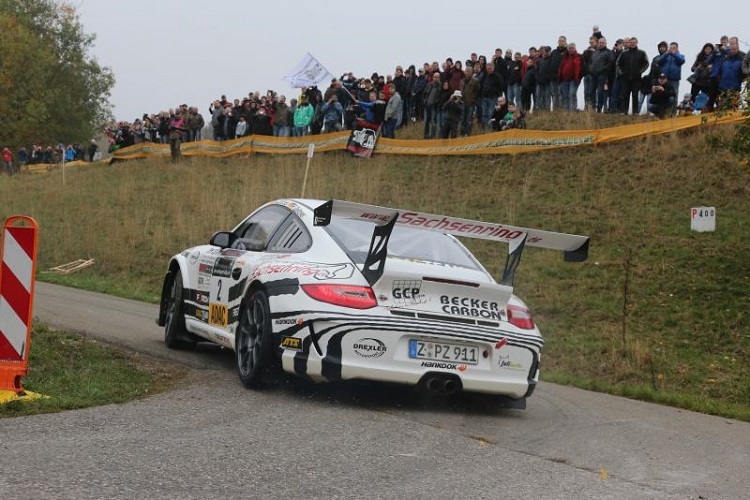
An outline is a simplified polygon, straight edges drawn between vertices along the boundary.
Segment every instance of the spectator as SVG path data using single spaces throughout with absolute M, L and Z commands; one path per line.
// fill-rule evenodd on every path
M 69 144 L 66 148 L 64 152 L 64 161 L 67 162 L 71 162 L 76 160 L 76 157 L 75 150 L 72 144 Z
M 22 147 L 18 150 L 17 155 L 17 169 L 15 170 L 20 171 L 25 166 L 28 161 L 28 153 L 26 147 Z
M 598 25 L 594 25 L 592 28 L 592 37 L 594 37 L 598 40 L 604 38 L 604 37 Z
M 273 117 L 273 135 L 279 137 L 287 137 L 290 135 L 289 130 L 289 114 L 290 108 L 286 103 L 286 95 L 281 95 L 278 100 L 274 102 L 272 107 Z
M 488 120 L 491 115 L 494 108 L 494 104 L 498 97 L 503 94 L 506 85 L 500 74 L 494 71 L 494 63 L 489 62 L 486 67 L 487 70 L 480 87 L 480 100 L 482 111 L 482 120 Z M 487 129 L 489 125 L 483 121 L 482 128 Z
M 410 114 L 412 122 L 414 122 L 418 119 L 424 119 L 424 100 L 423 100 L 425 88 L 429 82 L 425 74 L 424 68 L 420 68 L 417 72 L 417 75 L 412 86 L 410 91 L 411 95 L 411 99 Z
M 675 42 L 671 42 L 667 51 L 659 56 L 658 65 L 660 69 L 660 73 L 663 73 L 667 75 L 669 83 L 678 95 L 679 92 L 679 86 L 681 78 L 681 68 L 685 61 L 685 57 L 679 51 L 679 45 Z
M 564 55 L 567 51 L 567 41 L 566 37 L 561 35 L 558 39 L 558 45 L 550 54 L 550 65 L 551 77 L 549 89 L 550 89 L 550 99 L 554 109 L 557 110 L 561 108 L 561 98 L 559 84 L 559 69 Z
M 403 121 L 405 121 L 407 117 L 406 113 L 404 112 L 406 103 L 407 90 L 409 85 L 409 69 L 405 75 L 403 69 L 400 65 L 395 68 L 395 73 L 392 82 L 395 87 L 395 92 L 398 92 L 401 99 L 402 110 L 400 114 L 400 117 L 396 126 L 399 127 Z
M 439 137 L 443 136 L 445 125 L 445 105 L 450 99 L 453 93 L 450 89 L 449 81 L 445 78 L 441 83 L 441 89 L 436 109 L 437 113 L 438 131 Z
M 458 129 L 463 117 L 464 107 L 461 91 L 456 89 L 451 95 L 448 101 L 444 104 L 443 108 L 445 117 L 445 121 L 442 132 L 442 138 L 456 138 L 458 134 Z
M 597 51 L 592 54 L 590 69 L 592 80 L 591 86 L 595 89 L 596 112 L 603 112 L 606 108 L 610 87 L 609 77 L 615 65 L 614 54 L 607 46 L 607 39 L 603 37 L 598 39 L 598 46 Z
M 613 47 L 612 51 L 614 58 L 614 63 L 608 78 L 609 82 L 609 99 L 607 107 L 607 112 L 614 113 L 620 111 L 621 92 L 623 88 L 621 71 L 617 66 L 617 62 L 630 40 L 617 39 Z
M 508 69 L 507 95 L 508 101 L 514 103 L 519 109 L 522 104 L 521 92 L 522 74 L 522 66 L 523 64 L 521 52 L 516 52 L 511 60 L 506 62 Z M 464 100 L 466 101 L 466 95 Z
M 239 120 L 236 126 L 235 133 L 235 137 L 242 137 L 248 134 L 248 127 L 247 118 L 245 115 L 241 115 Z
M 424 130 L 423 134 L 425 139 L 433 139 L 438 133 L 438 111 L 437 107 L 441 92 L 440 73 L 433 73 L 431 82 L 426 87 L 424 93 Z
M 314 108 L 308 101 L 308 96 L 305 94 L 301 94 L 299 102 L 294 112 L 294 137 L 301 137 L 309 134 L 309 127 L 314 115 Z
M 552 87 L 553 83 L 557 86 L 557 69 L 553 68 L 551 56 L 551 48 L 543 45 L 540 49 L 540 56 L 537 60 L 535 106 L 535 111 L 539 110 L 550 111 L 552 104 L 552 100 L 553 92 Z
M 691 98 L 694 102 L 701 91 L 709 95 L 714 95 L 714 101 L 716 90 L 715 85 L 710 78 L 711 68 L 710 60 L 711 60 L 715 50 L 714 44 L 706 43 L 696 57 L 695 61 L 691 68 L 692 73 L 688 80 L 691 84 Z
M 636 116 L 639 112 L 638 106 L 639 100 L 639 93 L 641 85 L 641 76 L 649 66 L 649 62 L 646 53 L 638 48 L 638 41 L 636 37 L 631 37 L 628 42 L 627 48 L 621 54 L 617 60 L 616 65 L 622 77 L 622 84 L 621 103 L 620 110 L 624 113 L 628 113 L 629 100 L 632 100 L 632 114 Z
M 9 147 L 5 146 L 2 151 L 2 159 L 4 168 L 9 175 L 14 175 L 13 158 L 13 154 Z
M 750 52 L 748 52 L 743 59 L 742 64 L 742 71 L 745 76 L 746 77 L 750 77 Z
M 673 88 L 668 82 L 668 76 L 663 73 L 658 76 L 657 82 L 653 85 L 648 111 L 661 119 L 667 117 L 675 107 L 676 95 Z
M 534 107 L 538 105 L 534 98 L 536 89 L 536 58 L 528 57 L 525 62 L 522 72 L 523 74 L 522 78 L 521 91 L 522 109 L 527 112 L 532 109 L 532 99 Z
M 205 121 L 202 115 L 198 111 L 197 107 L 189 107 L 186 123 L 188 131 L 188 142 L 199 141 L 202 139 L 202 130 L 205 124 Z
M 472 70 L 466 72 L 461 84 L 461 90 L 464 106 L 460 132 L 462 136 L 467 136 L 471 135 L 473 125 L 473 121 L 479 96 L 480 88 L 479 81 Z
M 181 157 L 181 145 L 183 134 L 186 130 L 184 120 L 180 114 L 175 114 L 170 120 L 168 127 L 170 151 L 172 162 L 178 162 Z
M 692 97 L 691 93 L 687 93 L 683 95 L 683 100 L 678 103 L 677 108 L 676 106 L 677 111 L 680 116 L 688 116 L 693 114 L 693 104 Z
M 341 130 L 344 110 L 338 99 L 337 93 L 333 93 L 326 102 L 322 105 L 321 110 L 323 117 L 324 128 L 325 132 L 336 132 Z
M 731 107 L 736 108 L 739 104 L 738 96 L 733 96 L 732 93 L 739 93 L 743 82 L 742 63 L 745 56 L 741 55 L 737 41 L 730 41 L 728 51 L 717 61 L 713 65 L 711 75 L 718 83 L 718 88 L 719 98 L 723 107 Z
M 574 111 L 578 109 L 577 96 L 578 89 L 582 77 L 583 59 L 576 49 L 576 45 L 572 43 L 567 46 L 558 71 L 558 75 L 560 98 L 560 107 L 568 111 Z
M 90 162 L 91 162 L 95 161 L 95 157 L 98 150 L 99 149 L 95 139 L 91 139 L 88 149 L 88 157 Z
M 271 117 L 266 111 L 266 108 L 259 108 L 256 114 L 253 125 L 253 129 L 252 133 L 256 135 L 267 136 L 273 136 L 273 129 Z
M 490 119 L 489 118 L 489 123 L 492 130 L 498 131 L 502 130 L 503 121 L 508 113 L 509 110 L 509 106 L 505 97 L 504 96 L 500 96 L 497 101 Z
M 592 84 L 593 79 L 591 75 L 591 59 L 598 47 L 598 38 L 592 35 L 589 40 L 589 46 L 584 51 L 582 55 L 583 63 L 583 69 L 582 69 L 584 88 L 584 109 L 588 110 L 596 108 L 596 88 Z
M 403 113 L 403 102 L 400 94 L 397 90 L 394 83 L 390 83 L 389 86 L 390 97 L 388 100 L 385 111 L 384 122 L 384 129 L 383 136 L 389 138 L 395 138 L 395 131 L 399 123 L 401 122 Z

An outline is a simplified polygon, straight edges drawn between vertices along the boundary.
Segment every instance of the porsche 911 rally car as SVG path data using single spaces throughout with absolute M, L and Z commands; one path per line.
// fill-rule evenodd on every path
M 234 350 L 239 378 L 249 388 L 261 388 L 265 370 L 278 364 L 287 372 L 316 381 L 359 379 L 423 385 L 427 390 L 445 394 L 468 391 L 506 396 L 522 407 L 538 381 L 540 356 L 543 340 L 527 306 L 512 293 L 514 275 L 525 245 L 563 251 L 567 261 L 584 261 L 588 255 L 588 237 L 334 200 L 285 199 L 264 204 L 230 231 L 214 233 L 208 244 L 187 249 L 171 258 L 164 281 L 158 323 L 165 328 L 165 344 L 171 348 L 185 347 L 206 340 Z M 455 236 L 508 243 L 508 256 L 499 284 Z

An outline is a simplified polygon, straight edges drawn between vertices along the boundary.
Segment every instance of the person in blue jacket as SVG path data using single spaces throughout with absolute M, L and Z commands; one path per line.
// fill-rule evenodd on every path
M 718 60 L 713 65 L 710 77 L 718 83 L 718 90 L 720 98 L 728 92 L 735 92 L 739 93 L 743 81 L 742 64 L 743 57 L 739 50 L 739 44 L 735 41 L 730 43 L 728 51 Z
M 662 54 L 657 58 L 657 62 L 660 72 L 666 74 L 668 78 L 668 82 L 673 88 L 678 96 L 679 94 L 679 86 L 681 78 L 681 68 L 685 61 L 685 57 L 679 51 L 679 45 L 675 42 L 671 42 L 667 51 Z

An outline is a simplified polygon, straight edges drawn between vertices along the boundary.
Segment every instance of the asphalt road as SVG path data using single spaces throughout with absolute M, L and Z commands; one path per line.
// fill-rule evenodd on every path
M 35 313 L 37 320 L 191 367 L 189 378 L 181 389 L 135 402 L 56 414 L 0 420 L 0 498 L 202 498 L 420 498 L 745 499 L 749 496 L 747 473 L 750 468 L 750 424 L 546 383 L 542 383 L 524 411 L 499 409 L 487 398 L 434 399 L 407 387 L 361 383 L 311 385 L 283 375 L 274 388 L 260 392 L 244 390 L 235 375 L 230 352 L 208 346 L 195 352 L 173 352 L 163 346 L 161 329 L 155 326 L 156 306 L 40 283 L 36 284 Z

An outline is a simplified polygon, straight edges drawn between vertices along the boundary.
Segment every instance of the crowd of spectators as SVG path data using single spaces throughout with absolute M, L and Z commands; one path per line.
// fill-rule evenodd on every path
M 287 102 L 286 97 L 270 90 L 264 95 L 257 92 L 230 101 L 225 95 L 210 104 L 205 120 L 196 107 L 182 105 L 168 112 L 142 117 L 131 124 L 123 123 L 109 135 L 114 148 L 145 141 L 168 142 L 168 124 L 173 116 L 181 116 L 184 124 L 183 141 L 200 140 L 205 125 L 212 140 L 228 140 L 247 135 L 299 136 L 353 128 L 358 121 L 380 128 L 383 137 L 395 137 L 396 129 L 410 122 L 422 122 L 423 137 L 427 139 L 466 136 L 479 131 L 503 130 L 525 126 L 526 114 L 558 110 L 570 112 L 582 110 L 604 113 L 639 114 L 643 112 L 662 118 L 679 113 L 709 111 L 720 105 L 736 106 L 742 83 L 750 71 L 750 57 L 740 50 L 737 37 L 722 36 L 719 43 L 704 45 L 690 69 L 690 92 L 679 101 L 679 89 L 686 61 L 677 42 L 660 42 L 652 59 L 640 48 L 636 37 L 616 39 L 612 47 L 598 26 L 594 26 L 585 49 L 579 51 L 577 45 L 560 36 L 555 47 L 543 45 L 529 48 L 526 54 L 497 48 L 490 58 L 473 52 L 466 60 L 447 58 L 442 64 L 437 62 L 395 67 L 394 74 L 357 77 L 350 72 L 332 80 L 324 91 L 309 86 Z M 583 84 L 583 101 L 579 107 L 577 92 Z
M 577 45 L 560 36 L 555 47 L 543 45 L 529 48 L 526 53 L 497 48 L 490 58 L 473 53 L 463 61 L 450 58 L 420 65 L 396 66 L 393 74 L 372 73 L 371 77 L 357 77 L 351 71 L 333 79 L 323 92 L 316 86 L 300 89 L 299 94 L 290 99 L 273 91 L 249 93 L 246 97 L 229 99 L 224 95 L 209 104 L 205 118 L 197 106 L 181 105 L 167 111 L 145 115 L 131 122 L 114 123 L 104 128 L 110 151 L 142 142 L 170 144 L 179 154 L 179 143 L 206 139 L 222 141 L 250 135 L 297 136 L 350 129 L 362 124 L 380 129 L 383 136 L 394 138 L 397 128 L 420 121 L 424 139 L 467 136 L 475 133 L 525 127 L 527 114 L 558 110 L 568 112 L 583 110 L 602 113 L 640 114 L 646 112 L 659 118 L 714 110 L 717 106 L 736 107 L 743 80 L 750 74 L 750 56 L 741 51 L 737 37 L 722 36 L 719 43 L 705 43 L 689 70 L 690 91 L 678 97 L 686 59 L 677 42 L 659 42 L 656 56 L 650 59 L 634 37 L 617 39 L 612 46 L 597 25 L 593 27 L 586 48 L 579 52 Z M 22 149 L 18 151 L 19 163 L 60 161 L 72 148 L 74 160 L 87 158 L 85 150 L 74 145 L 67 148 L 33 147 L 30 153 Z M 583 101 L 579 107 L 577 92 L 583 84 Z
M 95 140 L 92 139 L 87 149 L 78 143 L 66 145 L 61 142 L 54 146 L 50 145 L 46 146 L 37 145 L 33 145 L 29 148 L 21 147 L 17 151 L 13 151 L 9 146 L 5 146 L 2 151 L 2 166 L 4 172 L 11 175 L 17 173 L 26 165 L 45 164 L 51 164 L 76 161 L 94 161 L 99 158 L 99 148 Z

